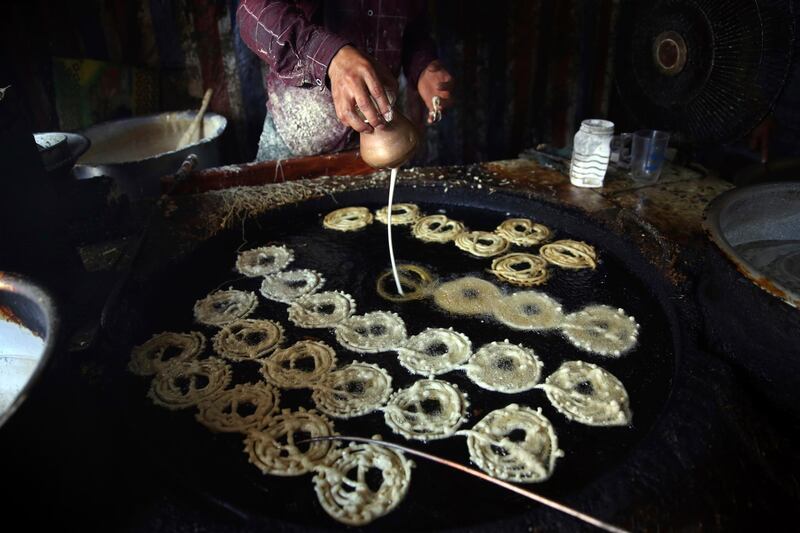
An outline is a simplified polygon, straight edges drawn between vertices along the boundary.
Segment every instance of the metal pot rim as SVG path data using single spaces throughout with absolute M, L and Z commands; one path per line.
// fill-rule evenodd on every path
M 54 300 L 50 293 L 29 278 L 19 274 L 0 271 L 0 292 L 11 292 L 16 293 L 33 302 L 41 309 L 46 318 L 47 331 L 44 340 L 44 347 L 35 368 L 25 384 L 6 410 L 0 414 L 0 430 L 25 401 L 39 381 L 44 370 L 49 363 L 56 346 L 60 325 L 60 321 Z
M 777 182 L 745 186 L 733 189 L 723 193 L 712 200 L 706 208 L 703 217 L 702 226 L 707 236 L 723 253 L 734 265 L 738 271 L 750 281 L 768 293 L 778 298 L 794 308 L 800 309 L 800 295 L 785 286 L 779 281 L 769 277 L 740 257 L 726 237 L 721 226 L 721 218 L 724 212 L 734 203 L 747 198 L 751 198 L 757 193 L 798 191 L 798 182 Z
M 219 124 L 212 134 L 196 142 L 179 149 L 175 149 L 157 154 L 144 158 L 135 160 L 111 163 L 99 163 L 91 164 L 78 162 L 75 166 L 94 167 L 102 167 L 110 165 L 118 166 L 138 164 L 155 160 L 171 154 L 212 142 L 219 138 L 227 127 L 227 118 L 217 113 L 207 111 L 204 115 L 203 120 L 212 119 Z M 157 117 L 187 115 L 191 120 L 196 114 L 197 110 L 184 110 L 182 111 L 175 111 L 163 112 L 101 122 L 88 127 L 80 132 L 91 141 L 91 133 L 114 127 L 124 123 L 133 124 L 150 122 Z

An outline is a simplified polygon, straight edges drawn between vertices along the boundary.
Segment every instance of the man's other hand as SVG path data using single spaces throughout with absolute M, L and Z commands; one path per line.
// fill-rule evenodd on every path
M 386 122 L 391 121 L 391 106 L 385 87 L 396 93 L 397 83 L 385 67 L 374 63 L 354 47 L 349 45 L 341 48 L 334 56 L 328 68 L 328 76 L 330 80 L 333 100 L 337 116 L 342 123 L 358 132 L 372 132 L 374 128 L 380 127 Z M 357 109 L 361 111 L 368 124 L 359 116 Z
M 441 109 L 445 109 L 452 103 L 451 94 L 454 82 L 453 78 L 438 60 L 434 60 L 424 69 L 419 78 L 417 89 L 429 112 L 434 111 L 432 101 L 434 96 L 439 96 L 441 100 Z M 429 113 L 428 124 L 432 123 L 431 116 Z

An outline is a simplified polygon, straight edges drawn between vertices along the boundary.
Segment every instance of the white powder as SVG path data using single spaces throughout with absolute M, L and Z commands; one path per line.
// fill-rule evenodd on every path
M 306 156 L 329 152 L 336 148 L 342 138 L 347 135 L 348 128 L 339 121 L 329 92 L 313 88 L 296 87 L 276 83 L 269 91 L 270 109 L 276 129 L 287 146 L 295 156 Z

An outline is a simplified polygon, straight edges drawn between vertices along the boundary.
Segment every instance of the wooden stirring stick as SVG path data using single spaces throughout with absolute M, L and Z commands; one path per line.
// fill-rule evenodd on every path
M 203 117 L 206 111 L 213 93 L 213 89 L 209 88 L 205 92 L 200 109 L 189 126 L 180 139 L 175 150 L 179 150 L 192 143 L 196 132 L 202 123 Z

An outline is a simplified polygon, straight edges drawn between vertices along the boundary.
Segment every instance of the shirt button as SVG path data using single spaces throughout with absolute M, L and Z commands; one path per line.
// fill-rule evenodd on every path
M 371 17 L 375 13 L 371 9 L 367 11 L 367 15 Z
M 367 48 L 367 52 L 371 54 L 372 52 L 373 54 L 373 48 L 369 47 Z
M 316 79 L 316 83 L 319 87 L 320 86 L 322 85 L 322 80 L 320 79 Z

